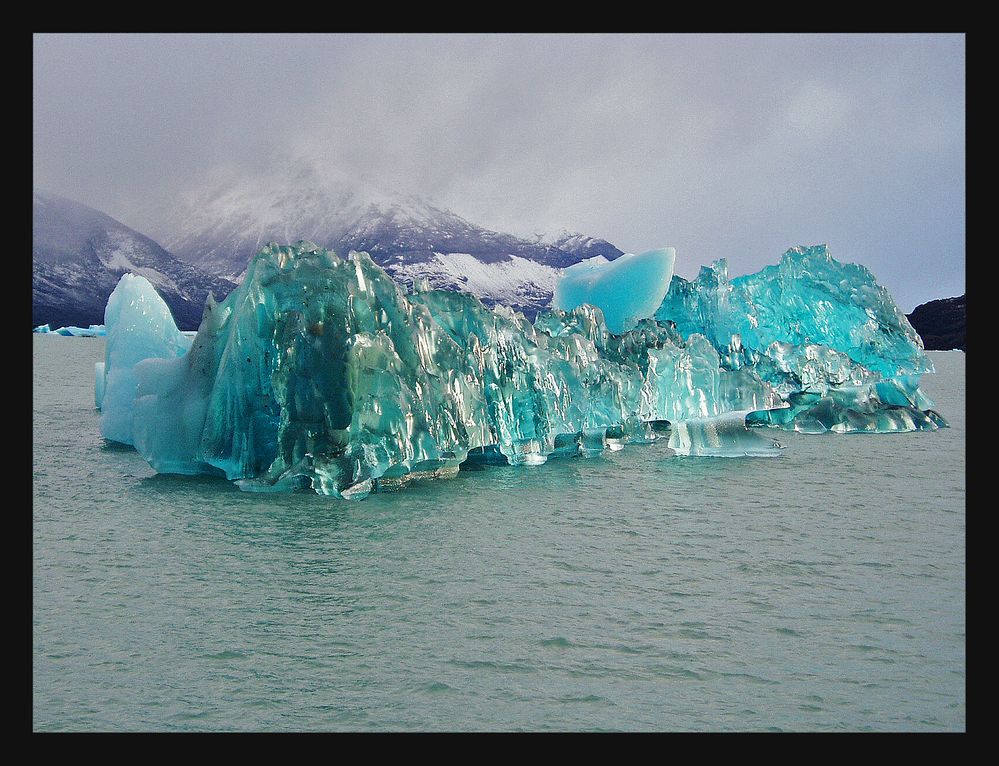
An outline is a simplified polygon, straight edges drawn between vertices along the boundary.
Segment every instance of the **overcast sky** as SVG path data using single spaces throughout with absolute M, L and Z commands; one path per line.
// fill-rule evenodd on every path
M 165 205 L 219 167 L 253 175 L 288 157 L 305 157 L 399 193 L 418 195 L 484 226 L 521 235 L 570 229 L 605 238 L 627 252 L 667 245 L 677 247 L 677 272 L 688 277 L 713 258 L 728 257 L 732 275 L 755 271 L 795 244 L 828 243 L 835 257 L 868 266 L 907 312 L 920 302 L 965 292 L 965 38 L 961 35 L 38 35 L 34 37 L 34 186 L 95 206 L 135 227 L 128 213 L 151 201 Z

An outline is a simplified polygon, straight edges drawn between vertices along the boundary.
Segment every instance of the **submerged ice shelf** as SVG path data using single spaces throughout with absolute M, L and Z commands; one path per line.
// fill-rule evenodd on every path
M 221 304 L 209 299 L 196 337 L 179 333 L 166 305 L 144 278 L 125 274 L 108 302 L 106 361 L 95 370 L 95 397 L 105 438 L 131 445 L 160 473 L 223 475 L 248 491 L 310 490 L 352 499 L 417 478 L 451 475 L 467 460 L 536 466 L 555 456 L 589 455 L 667 436 L 677 455 L 779 455 L 778 447 L 763 426 L 804 431 L 879 431 L 933 429 L 945 424 L 918 389 L 919 375 L 931 369 L 915 333 L 867 271 L 833 261 L 823 248 L 788 252 L 764 289 L 750 278 L 729 282 L 717 264 L 694 283 L 671 278 L 674 255 L 670 248 L 637 257 L 665 295 L 657 310 L 646 289 L 627 291 L 629 266 L 589 281 L 607 288 L 590 294 L 634 327 L 611 333 L 600 308 L 589 303 L 541 314 L 534 324 L 505 307 L 489 310 L 470 294 L 424 289 L 408 295 L 363 252 L 342 257 L 308 243 L 267 247 L 250 263 L 244 281 Z M 822 309 L 785 328 L 788 310 L 815 300 L 826 301 Z
M 777 457 L 784 446 L 778 441 L 748 427 L 746 420 L 749 411 L 733 411 L 716 416 L 704 418 L 693 418 L 677 422 L 670 432 L 668 445 L 676 454 L 685 456 L 732 457 L 754 456 L 759 457 Z

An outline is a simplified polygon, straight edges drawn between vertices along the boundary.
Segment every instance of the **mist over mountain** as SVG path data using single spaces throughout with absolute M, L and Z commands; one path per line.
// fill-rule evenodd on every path
M 32 229 L 32 325 L 47 323 L 52 326 L 102 324 L 107 300 L 123 273 L 129 272 L 142 275 L 150 281 L 168 304 L 181 329 L 196 329 L 200 322 L 205 301 L 209 292 L 220 300 L 236 286 L 234 282 L 205 271 L 174 257 L 155 241 L 97 210 L 60 196 L 35 189 L 33 193 Z
M 102 323 L 106 300 L 124 272 L 146 276 L 168 303 L 181 328 L 196 329 L 209 291 L 220 301 L 242 279 L 251 258 L 270 241 L 287 244 L 306 239 L 345 255 L 352 250 L 365 251 L 405 288 L 425 279 L 436 289 L 470 291 L 490 306 L 504 304 L 532 318 L 549 306 L 560 270 L 587 258 L 615 259 L 624 253 L 604 239 L 566 230 L 529 239 L 487 229 L 412 195 L 398 197 L 353 178 L 322 175 L 304 164 L 259 176 L 216 178 L 196 191 L 179 197 L 174 205 L 137 207 L 131 217 L 144 221 L 156 240 L 97 210 L 67 198 L 35 189 L 33 195 L 33 325 L 85 325 Z M 922 304 L 908 316 L 929 349 L 964 348 L 964 300 L 963 296 Z
M 418 279 L 426 279 L 434 288 L 473 292 L 488 305 L 505 304 L 532 317 L 548 306 L 559 270 L 588 258 L 600 256 L 610 261 L 624 253 L 605 240 L 569 231 L 527 239 L 485 228 L 413 195 L 398 196 L 356 178 L 318 172 L 307 163 L 295 163 L 257 175 L 237 174 L 213 178 L 178 198 L 173 205 L 139 208 L 130 216 L 156 237 L 170 253 L 200 268 L 234 281 L 241 279 L 251 258 L 270 241 L 287 244 L 305 239 L 344 255 L 352 250 L 365 251 L 403 285 L 410 286 Z

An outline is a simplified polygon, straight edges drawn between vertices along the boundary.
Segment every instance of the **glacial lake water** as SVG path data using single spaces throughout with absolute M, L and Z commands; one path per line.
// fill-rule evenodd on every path
M 953 427 L 928 434 L 777 436 L 788 447 L 779 459 L 677 458 L 661 443 L 528 468 L 488 467 L 354 503 L 305 494 L 246 494 L 222 479 L 158 476 L 135 452 L 103 443 L 93 402 L 93 363 L 103 359 L 104 339 L 33 336 L 33 729 L 44 730 L 711 730 L 964 730 L 966 717 L 965 354 L 931 352 L 938 373 L 924 377 L 924 388 Z

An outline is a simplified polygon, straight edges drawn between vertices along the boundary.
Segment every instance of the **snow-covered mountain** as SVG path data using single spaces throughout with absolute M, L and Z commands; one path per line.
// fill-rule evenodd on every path
M 33 325 L 47 323 L 52 326 L 102 324 L 107 299 L 123 273 L 132 272 L 146 277 L 166 301 L 181 329 L 196 329 L 200 322 L 206 298 L 210 290 L 219 300 L 236 286 L 232 281 L 208 273 L 174 257 L 156 242 L 99 211 L 65 198 L 34 189 L 32 245 L 33 267 Z
M 611 261 L 623 253 L 608 242 L 565 231 L 550 240 L 540 236 L 530 240 L 487 229 L 417 198 L 392 195 L 350 179 L 321 174 L 306 165 L 295 165 L 252 180 L 238 177 L 217 178 L 215 182 L 179 199 L 173 207 L 137 210 L 131 219 L 153 234 L 174 255 L 213 273 L 239 281 L 250 259 L 269 242 L 290 243 L 305 239 L 344 255 L 352 250 L 365 251 L 404 286 L 425 277 L 434 288 L 470 291 L 489 305 L 503 303 L 532 317 L 549 304 L 558 270 L 598 254 Z
M 563 230 L 559 234 L 549 237 L 542 235 L 536 235 L 537 242 L 547 245 L 571 254 L 581 260 L 602 256 L 608 261 L 613 260 L 623 254 L 621 250 L 605 240 L 584 235 L 580 233 Z

